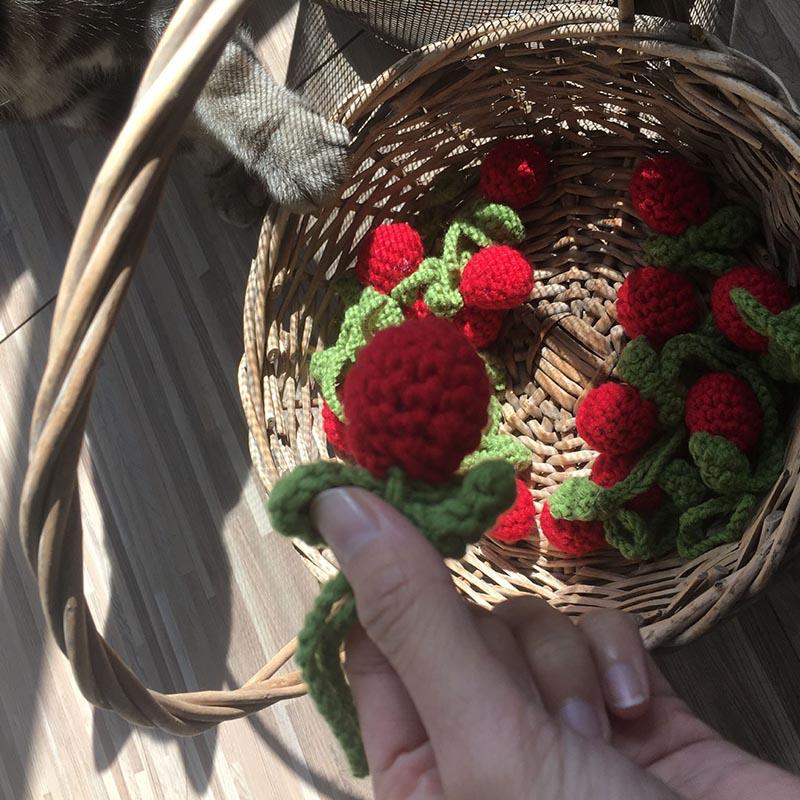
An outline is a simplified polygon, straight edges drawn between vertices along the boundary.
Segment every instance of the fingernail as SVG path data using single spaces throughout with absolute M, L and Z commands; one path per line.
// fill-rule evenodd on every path
M 317 529 L 336 555 L 339 565 L 344 569 L 357 552 L 380 535 L 380 522 L 374 509 L 357 493 L 353 493 L 349 488 L 334 488 L 321 493 L 313 502 L 311 508 L 311 518 Z
M 565 724 L 581 735 L 588 738 L 601 738 L 603 734 L 603 728 L 600 718 L 592 704 L 580 697 L 574 697 L 568 699 L 561 707 L 560 715 Z
M 645 702 L 646 698 L 645 691 L 638 673 L 630 663 L 620 661 L 613 664 L 607 668 L 604 674 L 604 681 L 608 702 L 613 708 L 626 709 L 638 706 Z

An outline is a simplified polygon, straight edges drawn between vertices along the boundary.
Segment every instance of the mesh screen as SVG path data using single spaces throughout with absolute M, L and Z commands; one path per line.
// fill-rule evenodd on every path
M 323 4 L 346 13 L 383 38 L 405 49 L 411 49 L 441 39 L 475 24 L 520 13 L 539 10 L 555 5 L 554 0 L 320 0 Z M 636 7 L 638 12 L 693 22 L 726 38 L 734 0 L 638 0 Z M 583 0 L 584 4 L 616 5 L 616 0 Z

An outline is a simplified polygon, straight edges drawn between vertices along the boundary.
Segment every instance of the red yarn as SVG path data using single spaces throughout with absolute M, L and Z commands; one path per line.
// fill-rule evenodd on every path
M 708 219 L 712 210 L 711 189 L 707 177 L 680 157 L 662 155 L 646 159 L 637 165 L 630 180 L 629 189 L 632 203 L 640 218 L 654 231 L 673 236 L 681 235 L 691 225 L 699 225 Z
M 549 504 L 545 503 L 540 518 L 541 531 L 550 543 L 562 552 L 570 555 L 581 556 L 597 550 L 605 546 L 606 542 L 604 530 L 602 523 L 598 521 L 585 521 L 558 519 L 552 516 L 549 508 Z
M 542 192 L 549 178 L 550 162 L 545 153 L 530 140 L 523 139 L 502 140 L 489 151 L 480 167 L 480 191 L 490 201 L 518 208 L 531 204 Z
M 516 482 L 517 494 L 515 502 L 511 508 L 499 516 L 494 527 L 488 534 L 491 538 L 508 543 L 514 543 L 529 537 L 535 528 L 535 510 L 531 493 L 524 482 L 517 477 Z
M 612 455 L 608 453 L 601 453 L 592 464 L 591 480 L 598 485 L 605 488 L 610 488 L 626 478 L 638 463 L 641 457 L 641 453 L 629 453 L 617 455 Z M 662 488 L 656 484 L 626 503 L 626 507 L 632 510 L 645 513 L 659 508 L 664 500 L 665 494 Z
M 361 350 L 344 383 L 343 403 L 348 424 L 347 442 L 356 461 L 375 476 L 383 477 L 391 466 L 401 467 L 410 478 L 435 483 L 446 481 L 455 473 L 464 457 L 478 447 L 488 416 L 487 409 L 492 390 L 483 361 L 474 348 L 449 320 L 432 316 L 422 319 L 408 319 L 401 325 L 382 330 Z
M 685 422 L 690 433 L 704 432 L 726 438 L 746 454 L 755 447 L 760 437 L 763 425 L 763 411 L 757 397 L 748 383 L 736 375 L 725 372 L 712 372 L 701 377 L 688 391 L 685 403 Z
M 769 340 L 749 327 L 741 317 L 730 296 L 730 291 L 734 288 L 743 288 L 751 294 L 774 315 L 787 309 L 791 304 L 791 298 L 788 286 L 779 276 L 758 266 L 746 265 L 736 268 L 716 280 L 711 293 L 711 305 L 713 317 L 718 328 L 732 343 L 745 350 L 755 352 L 767 352 Z
M 630 339 L 645 335 L 654 347 L 659 348 L 670 338 L 693 329 L 700 320 L 702 311 L 698 295 L 690 281 L 682 275 L 663 268 L 645 266 L 630 273 L 618 291 L 616 306 L 617 318 Z
M 519 251 L 506 245 L 492 245 L 480 250 L 471 257 L 463 269 L 459 288 L 466 305 L 482 309 L 505 310 L 517 307 L 528 299 L 533 289 L 533 271 L 531 265 Z
M 387 294 L 401 281 L 416 270 L 424 258 L 424 247 L 421 237 L 408 223 L 384 223 L 367 234 L 360 248 L 356 264 L 356 275 L 361 284 L 373 286 L 378 292 Z
M 592 449 L 613 454 L 633 452 L 643 449 L 656 433 L 658 411 L 654 403 L 641 397 L 638 389 L 631 385 L 612 382 L 606 382 L 588 393 L 579 407 L 576 417 L 577 432 Z
M 473 346 L 477 349 L 481 349 L 487 347 L 494 342 L 499 334 L 506 312 L 487 309 L 474 308 L 466 305 L 456 315 L 453 321 Z
M 338 418 L 330 408 L 327 403 L 323 403 L 322 410 L 323 429 L 328 440 L 333 447 L 342 454 L 349 454 L 349 449 L 346 442 L 347 428 L 344 422 Z
M 476 349 L 483 349 L 495 341 L 500 331 L 505 315 L 505 311 L 498 311 L 474 308 L 465 306 L 456 315 L 452 321 Z M 403 309 L 404 317 L 409 318 L 415 318 L 420 319 L 431 315 L 431 311 L 422 297 L 418 297 L 411 305 Z

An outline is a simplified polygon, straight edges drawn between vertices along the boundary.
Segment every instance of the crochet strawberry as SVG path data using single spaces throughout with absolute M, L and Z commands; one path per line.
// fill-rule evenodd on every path
M 731 298 L 730 293 L 733 288 L 742 288 L 749 293 L 773 314 L 777 314 L 789 308 L 791 304 L 791 298 L 788 286 L 779 276 L 758 266 L 745 265 L 736 268 L 716 280 L 711 293 L 711 305 L 714 321 L 721 332 L 735 345 L 745 350 L 753 352 L 764 352 L 768 351 L 769 339 L 755 331 L 743 320 Z
M 495 341 L 500 331 L 506 312 L 464 306 L 457 313 L 452 321 L 476 349 L 482 349 L 487 347 Z M 423 318 L 433 314 L 422 297 L 418 297 L 412 304 L 404 309 L 403 313 L 406 318 Z
M 576 417 L 577 432 L 592 449 L 612 454 L 630 453 L 643 449 L 655 435 L 658 424 L 658 411 L 654 403 L 642 397 L 633 385 L 610 382 L 606 382 L 588 393 L 579 407 Z
M 682 158 L 662 155 L 645 159 L 637 165 L 630 180 L 629 190 L 632 203 L 639 217 L 655 232 L 676 236 L 684 233 L 689 226 L 702 224 L 709 216 L 712 208 L 711 188 L 707 178 Z
M 711 372 L 701 377 L 688 391 L 685 403 L 685 423 L 690 433 L 703 432 L 728 439 L 744 453 L 750 452 L 757 445 L 763 426 L 763 410 L 753 390 L 747 382 L 733 373 L 723 372 Z
M 517 495 L 514 504 L 510 509 L 499 516 L 494 527 L 488 534 L 491 538 L 507 543 L 515 543 L 530 536 L 535 527 L 535 511 L 532 496 L 525 483 L 517 477 L 516 482 Z
M 348 454 L 349 450 L 346 443 L 346 438 L 347 428 L 344 422 L 336 416 L 327 403 L 323 403 L 321 412 L 324 432 L 331 445 L 338 451 L 343 454 Z
M 604 488 L 610 488 L 626 478 L 638 463 L 641 456 L 639 453 L 629 453 L 614 455 L 607 453 L 601 453 L 593 463 L 591 474 L 591 481 Z M 630 501 L 626 505 L 629 509 L 640 512 L 654 511 L 662 505 L 666 494 L 658 484 L 652 486 Z
M 534 202 L 542 192 L 549 178 L 550 162 L 545 153 L 532 141 L 524 139 L 501 140 L 489 151 L 480 167 L 480 190 L 485 197 L 492 202 L 505 204 L 514 208 L 521 208 Z
M 347 443 L 356 461 L 373 475 L 383 478 L 391 467 L 400 467 L 409 478 L 434 483 L 442 483 L 451 479 L 466 455 L 477 448 L 488 419 L 488 406 L 492 391 L 483 361 L 474 348 L 451 321 L 431 316 L 421 319 L 409 319 L 400 325 L 379 331 L 361 351 L 347 375 L 343 389 L 343 404 L 348 425 Z
M 540 519 L 540 525 L 542 533 L 552 545 L 562 552 L 571 555 L 580 556 L 588 554 L 605 546 L 606 542 L 604 530 L 602 523 L 598 521 L 589 522 L 574 520 L 559 519 L 552 516 L 548 503 L 544 503 Z
M 617 293 L 616 314 L 628 337 L 634 339 L 639 336 L 646 336 L 654 348 L 660 348 L 669 339 L 679 334 L 691 331 L 700 321 L 702 311 L 699 297 L 691 282 L 682 275 L 663 268 L 645 266 L 630 273 Z
M 398 283 L 417 269 L 424 258 L 424 246 L 420 235 L 407 222 L 383 224 L 372 230 L 365 238 L 359 250 L 356 265 L 356 274 L 360 283 L 366 286 L 372 286 L 381 293 L 388 294 Z
M 490 310 L 505 310 L 518 307 L 528 299 L 533 289 L 533 271 L 531 265 L 519 251 L 506 245 L 491 245 L 480 250 L 471 257 L 463 269 L 459 289 L 466 306 Z

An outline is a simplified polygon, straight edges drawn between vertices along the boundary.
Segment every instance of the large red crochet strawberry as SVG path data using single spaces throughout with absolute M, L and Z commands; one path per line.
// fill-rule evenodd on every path
M 521 208 L 534 202 L 542 192 L 548 180 L 550 169 L 550 162 L 545 153 L 532 141 L 525 139 L 500 140 L 489 152 L 480 166 L 480 191 L 490 201 L 507 205 L 516 208 Z
M 658 349 L 673 336 L 691 331 L 700 321 L 702 310 L 699 297 L 692 283 L 681 274 L 662 268 L 646 266 L 629 273 L 618 292 L 616 306 L 617 318 L 630 339 L 645 335 L 652 345 Z
M 630 474 L 641 458 L 641 454 L 636 452 L 616 455 L 601 453 L 593 463 L 591 474 L 591 480 L 598 485 L 605 488 L 610 488 L 626 478 Z M 666 497 L 662 488 L 656 484 L 629 501 L 626 505 L 629 509 L 640 512 L 647 512 L 652 511 L 660 507 Z
M 459 289 L 466 306 L 489 310 L 508 310 L 519 306 L 528 299 L 533 289 L 533 271 L 529 262 L 518 250 L 506 245 L 492 245 L 480 250 L 471 257 L 463 269 Z
M 689 226 L 701 224 L 707 220 L 712 210 L 711 186 L 706 176 L 683 159 L 675 156 L 661 155 L 645 159 L 637 165 L 630 180 L 629 190 L 632 203 L 639 217 L 654 231 L 674 236 L 684 233 Z
M 420 235 L 407 222 L 383 224 L 372 230 L 365 238 L 359 250 L 356 266 L 356 274 L 362 285 L 371 286 L 383 294 L 387 294 L 399 283 L 418 268 L 424 257 L 424 246 Z
M 642 397 L 637 389 L 631 385 L 607 381 L 588 393 L 579 407 L 576 417 L 577 432 L 591 448 L 605 453 L 618 454 L 640 451 L 653 439 L 658 426 L 658 410 L 654 403 Z
M 517 478 L 516 483 L 517 493 L 514 505 L 508 510 L 498 517 L 494 527 L 488 534 L 491 538 L 507 543 L 515 543 L 529 537 L 535 528 L 535 510 L 532 495 L 523 481 Z
M 548 503 L 545 503 L 540 516 L 540 525 L 542 533 L 552 545 L 562 552 L 571 555 L 580 556 L 588 554 L 605 546 L 606 542 L 604 530 L 602 523 L 598 521 L 584 521 L 560 519 L 553 517 Z
M 767 352 L 770 340 L 750 328 L 740 315 L 730 296 L 731 289 L 741 288 L 747 291 L 773 314 L 777 314 L 789 308 L 791 304 L 791 296 L 787 284 L 776 274 L 760 267 L 752 265 L 745 265 L 736 268 L 717 279 L 711 292 L 711 307 L 714 320 L 718 328 L 732 343 L 745 350 L 753 352 Z
M 348 372 L 343 389 L 343 406 L 348 423 L 347 444 L 356 462 L 377 477 L 384 477 L 391 467 L 400 467 L 409 478 L 435 483 L 445 482 L 453 476 L 465 456 L 477 448 L 488 419 L 488 404 L 492 391 L 483 361 L 475 349 L 450 320 L 430 316 L 422 319 L 408 319 L 401 325 L 382 330 L 361 350 L 355 363 Z
M 757 445 L 763 426 L 763 410 L 754 392 L 747 382 L 733 373 L 723 372 L 711 372 L 701 377 L 688 391 L 685 403 L 685 422 L 690 433 L 703 432 L 726 438 L 747 454 Z

